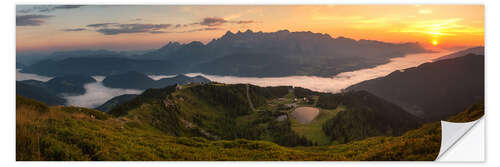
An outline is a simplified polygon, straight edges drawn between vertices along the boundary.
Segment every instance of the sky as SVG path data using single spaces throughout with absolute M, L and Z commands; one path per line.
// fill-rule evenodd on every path
M 317 33 L 326 33 L 333 37 L 341 36 L 356 39 L 366 39 L 397 43 L 406 42 L 418 42 L 427 47 L 434 47 L 444 49 L 484 45 L 484 5 L 478 5 L 302 5 L 271 5 L 255 6 L 233 5 L 226 6 L 214 5 L 197 6 L 183 5 L 35 5 L 16 5 L 16 52 L 58 51 L 63 50 L 88 49 L 133 50 L 145 50 L 159 48 L 171 41 L 186 43 L 193 41 L 199 41 L 206 43 L 215 38 L 219 38 L 228 31 L 236 32 L 250 30 L 254 31 L 273 32 L 286 29 L 290 31 L 309 31 Z

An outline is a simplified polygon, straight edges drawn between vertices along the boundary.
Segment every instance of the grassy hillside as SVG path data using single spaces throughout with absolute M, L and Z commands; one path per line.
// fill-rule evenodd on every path
M 340 106 L 346 108 L 339 112 L 333 117 L 325 121 L 322 128 L 325 134 L 331 137 L 332 140 L 337 142 L 344 143 L 354 140 L 359 140 L 374 136 L 398 136 L 409 130 L 417 128 L 420 124 L 418 118 L 408 113 L 398 106 L 377 97 L 365 91 L 360 91 L 356 92 L 351 92 L 336 94 L 323 94 L 319 96 L 318 103 L 315 105 L 325 108 L 335 109 Z
M 433 160 L 439 151 L 440 141 L 440 126 L 439 122 L 427 124 L 418 129 L 412 130 L 398 137 L 374 137 L 359 141 L 327 146 L 299 147 L 283 147 L 271 142 L 240 139 L 232 140 L 209 140 L 198 137 L 176 137 L 156 128 L 141 120 L 134 120 L 127 117 L 113 117 L 96 110 L 73 107 L 49 107 L 42 103 L 19 96 L 16 97 L 16 160 L 23 160 Z M 461 121 L 474 120 L 483 114 L 483 107 L 472 107 L 465 112 L 450 120 L 458 119 Z
M 309 140 L 313 142 L 318 145 L 327 145 L 331 144 L 331 137 L 327 136 L 324 132 L 322 128 L 325 122 L 330 119 L 334 117 L 336 114 L 345 109 L 342 107 L 338 107 L 338 108 L 333 110 L 331 109 L 320 109 L 320 112 L 316 119 L 314 119 L 311 123 L 307 124 L 302 124 L 295 120 L 296 119 L 291 119 L 292 124 L 292 128 L 298 135 L 306 137 Z
M 480 55 L 468 54 L 468 55 L 451 59 L 447 59 L 430 63 L 425 63 L 416 67 L 406 69 L 399 71 L 395 71 L 384 77 L 369 80 L 350 86 L 347 90 L 365 90 L 402 107 L 407 111 L 412 113 L 428 121 L 436 121 L 445 119 L 458 113 L 465 110 L 470 105 L 484 101 L 484 55 Z
M 143 121 L 148 122 L 154 127 L 164 131 L 166 133 L 177 136 L 189 136 L 204 137 L 208 139 L 225 139 L 230 140 L 240 138 L 256 140 L 263 140 L 272 141 L 281 145 L 289 146 L 306 145 L 311 145 L 312 143 L 303 137 L 301 137 L 292 131 L 289 121 L 277 121 L 276 119 L 279 115 L 283 114 L 266 105 L 268 100 L 283 96 L 289 92 L 289 87 L 268 87 L 264 88 L 255 86 L 248 86 L 248 97 L 247 94 L 247 85 L 241 84 L 229 85 L 213 83 L 215 84 L 191 84 L 182 86 L 180 89 L 175 86 L 171 86 L 159 89 L 149 89 L 134 99 L 113 108 L 109 113 L 115 116 L 120 116 Z M 259 110 L 252 110 L 249 101 Z
M 107 101 L 103 104 L 95 108 L 97 110 L 105 112 L 109 112 L 111 110 L 116 106 L 132 100 L 139 95 L 133 94 L 125 94 L 123 95 L 117 96 Z
M 479 104 L 475 104 L 467 108 L 465 111 L 458 114 L 449 118 L 447 121 L 454 122 L 468 122 L 477 120 L 481 118 L 484 114 L 484 104 L 480 103 Z

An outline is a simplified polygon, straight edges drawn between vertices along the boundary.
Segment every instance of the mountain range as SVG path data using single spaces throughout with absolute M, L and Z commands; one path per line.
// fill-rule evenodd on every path
M 96 80 L 90 76 L 78 75 L 64 75 L 66 76 L 55 77 L 45 82 L 40 81 L 36 80 L 30 80 L 16 81 L 16 94 L 38 100 L 43 102 L 49 105 L 64 105 L 67 101 L 61 97 L 67 95 L 82 95 L 87 91 L 84 87 L 85 84 L 96 82 Z
M 69 57 L 61 60 L 57 59 L 44 60 L 23 68 L 22 72 L 53 76 L 68 74 L 99 75 L 110 75 L 125 71 L 136 71 L 148 74 L 162 74 L 167 75 L 181 73 L 201 72 L 206 74 L 263 77 L 269 77 L 297 75 L 332 76 L 341 72 L 351 71 L 387 63 L 390 58 L 399 57 L 406 54 L 428 52 L 419 43 L 389 43 L 371 40 L 355 40 L 343 37 L 334 38 L 327 34 L 309 32 L 291 32 L 287 30 L 265 33 L 248 30 L 244 32 L 233 33 L 229 31 L 224 35 L 205 44 L 196 41 L 185 44 L 181 44 L 177 42 L 170 42 L 166 45 L 156 50 L 139 55 L 118 57 L 116 56 L 96 57 L 93 52 L 89 52 L 87 57 L 81 57 L 86 52 L 69 54 L 65 56 L 65 52 L 57 53 L 58 57 Z
M 33 84 L 29 84 L 24 82 L 16 81 L 16 95 L 21 96 L 40 101 L 48 105 L 64 105 L 67 101 L 63 98 L 58 96 L 54 93 L 46 89 L 42 88 L 38 86 L 34 86 Z
M 89 76 L 81 75 L 67 75 L 63 76 L 55 77 L 46 82 L 44 82 L 36 80 L 30 80 L 18 81 L 32 86 L 40 87 L 38 88 L 42 89 L 46 89 L 55 94 L 78 95 L 84 94 L 86 91 L 84 87 L 85 84 L 97 82 L 95 79 Z
M 98 82 L 93 77 L 82 75 L 65 75 L 63 76 L 55 77 L 46 82 L 35 80 L 30 80 L 16 81 L 16 94 L 41 101 L 49 105 L 65 105 L 66 101 L 63 97 L 67 95 L 82 95 L 86 93 L 85 84 Z M 115 88 L 134 89 L 143 90 L 151 88 L 160 88 L 172 85 L 180 84 L 181 85 L 193 83 L 207 83 L 212 82 L 205 77 L 199 76 L 190 77 L 180 74 L 170 78 L 165 78 L 158 80 L 154 80 L 143 73 L 132 71 L 114 75 L 110 75 L 104 78 L 103 85 L 110 88 Z M 100 109 L 107 110 L 112 103 L 104 104 Z M 114 100 L 123 99 L 117 97 Z
M 26 52 L 16 53 L 16 60 L 17 64 L 22 65 L 31 65 L 38 62 L 42 60 L 60 60 L 69 58 L 88 57 L 101 57 L 99 58 L 108 57 L 115 57 L 128 58 L 132 58 L 137 55 L 141 55 L 148 52 L 153 50 L 145 50 L 123 51 L 114 51 L 103 49 L 94 50 L 90 49 L 82 49 L 80 50 L 59 51 L 49 52 L 44 52 L 40 51 L 34 52 Z M 15 68 L 21 68 L 19 65 Z
M 43 60 L 22 69 L 21 72 L 28 73 L 32 73 L 47 76 L 76 75 L 88 75 L 92 76 L 97 75 L 102 75 L 104 76 L 122 73 L 128 71 L 136 71 L 151 74 L 178 74 L 179 68 L 168 61 L 148 60 L 140 60 L 118 57 L 72 57 L 60 60 Z

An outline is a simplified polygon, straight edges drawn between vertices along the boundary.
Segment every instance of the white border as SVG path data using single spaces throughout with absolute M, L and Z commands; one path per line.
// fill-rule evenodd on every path
M 486 140 L 486 163 L 453 163 L 431 162 L 328 162 L 103 162 L 78 162 L 74 163 L 62 162 L 15 162 L 15 111 L 15 87 L 14 83 L 15 79 L 15 4 L 40 4 L 40 1 L 28 0 L 4 0 L 0 6 L 1 17 L 3 22 L 2 26 L 0 26 L 2 41 L 0 45 L 2 51 L 0 65 L 0 71 L 7 80 L 0 82 L 2 114 L 1 119 L 2 135 L 0 143 L 1 153 L 0 157 L 5 166 L 118 166 L 122 167 L 127 166 L 164 166 L 168 165 L 177 166 L 221 166 L 225 165 L 258 166 L 302 166 L 306 165 L 323 166 L 338 165 L 361 166 L 385 166 L 389 165 L 408 166 L 425 166 L 438 165 L 461 166 L 465 165 L 500 166 L 497 149 L 500 149 L 498 142 L 487 142 L 490 141 L 498 141 L 500 135 L 494 131 L 487 132 L 489 139 Z M 497 46 L 500 44 L 499 37 L 500 27 L 498 21 L 500 14 L 500 10 L 499 1 L 491 0 L 474 1 L 472 0 L 412 0 L 407 1 L 397 0 L 345 0 L 341 1 L 325 0 L 314 0 L 310 1 L 300 0 L 261 0 L 257 1 L 245 0 L 236 1 L 228 0 L 218 0 L 214 1 L 206 0 L 171 0 L 167 2 L 163 0 L 148 0 L 144 1 L 118 0 L 88 0 L 84 1 L 80 0 L 65 1 L 57 0 L 45 0 L 43 4 L 274 4 L 390 4 L 485 4 L 486 33 L 485 37 L 486 57 L 486 115 L 489 121 L 487 121 L 488 130 L 500 127 L 498 119 L 499 103 L 495 103 L 494 99 L 498 99 L 500 80 L 494 75 L 500 72 L 499 59 L 500 53 Z

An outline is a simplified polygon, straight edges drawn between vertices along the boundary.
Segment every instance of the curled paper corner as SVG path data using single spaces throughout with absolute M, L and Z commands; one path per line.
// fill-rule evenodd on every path
M 484 118 L 481 118 L 474 121 L 468 122 L 462 122 L 458 123 L 445 121 L 441 121 L 441 128 L 442 126 L 441 135 L 441 144 L 440 151 L 436 159 L 436 161 L 440 161 L 440 158 L 456 143 L 479 122 L 479 121 Z

